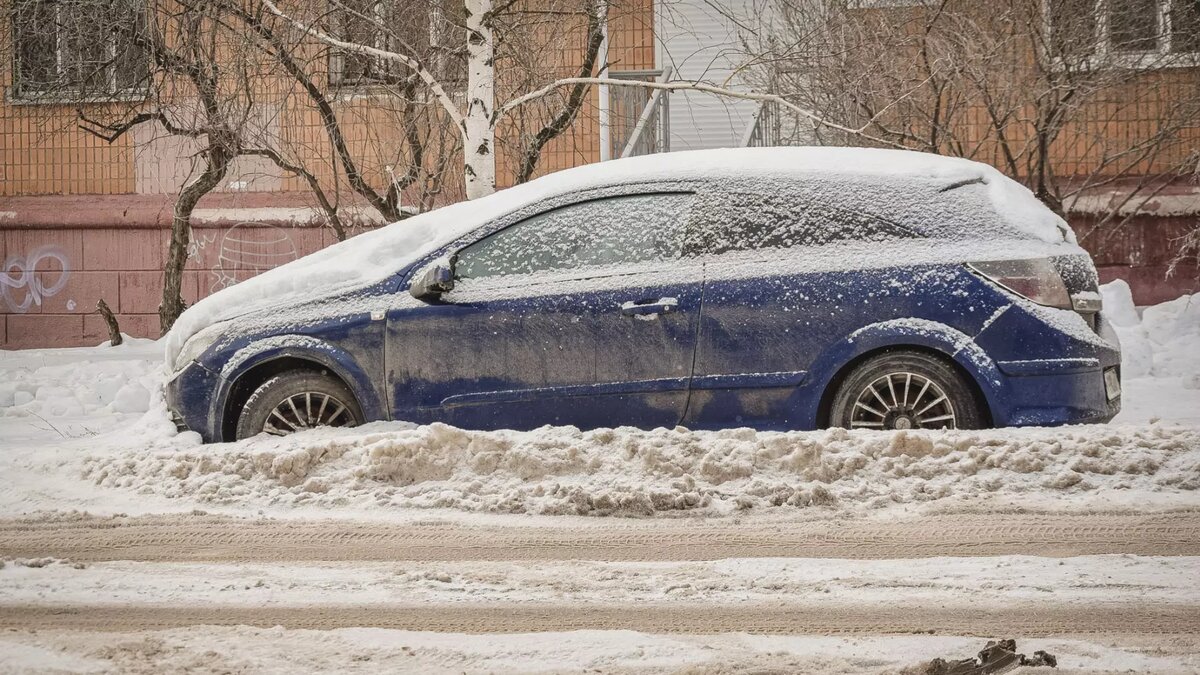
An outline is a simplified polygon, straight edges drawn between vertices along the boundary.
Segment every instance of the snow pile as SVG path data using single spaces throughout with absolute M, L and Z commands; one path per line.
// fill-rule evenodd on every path
M 45 418 L 98 417 L 118 413 L 145 413 L 151 406 L 152 393 L 161 389 L 162 371 L 156 357 L 160 349 L 153 341 L 132 339 L 117 348 L 106 345 L 94 348 L 25 350 L 17 352 L 0 352 L 0 417 L 36 416 Z
M 713 178 L 837 175 L 938 181 L 942 185 L 983 183 L 991 206 L 1018 231 L 1045 242 L 1057 243 L 1072 235 L 1062 219 L 1050 212 L 1023 186 L 989 166 L 968 160 L 908 151 L 856 148 L 755 148 L 669 153 L 587 165 L 559 172 L 496 193 L 491 196 L 438 209 L 345 241 L 230 287 L 198 302 L 182 315 L 166 339 L 167 366 L 172 366 L 187 340 L 205 327 L 252 312 L 351 290 L 383 280 L 414 261 L 499 216 L 569 193 L 599 186 L 635 182 Z
M 261 437 L 244 443 L 187 448 L 179 443 L 90 454 L 82 463 L 82 475 L 97 485 L 219 504 L 313 505 L 364 508 L 444 508 L 480 512 L 592 515 L 645 515 L 682 510 L 716 514 L 773 507 L 831 507 L 843 510 L 873 509 L 895 504 L 943 501 L 949 506 L 966 506 L 981 499 L 1016 501 L 1039 495 L 1096 502 L 1098 493 L 1136 492 L 1142 502 L 1152 493 L 1178 497 L 1200 488 L 1200 429 L 1162 425 L 1019 430 L 885 433 L 836 429 L 814 432 L 757 432 L 747 429 L 699 433 L 680 428 L 645 431 L 629 428 L 582 431 L 566 426 L 529 431 L 467 431 L 439 424 L 376 423 L 356 430 L 316 430 L 286 438 Z
M 1200 295 L 1186 295 L 1174 300 L 1145 308 L 1140 316 L 1133 303 L 1130 288 L 1124 280 L 1117 280 L 1102 286 L 1104 315 L 1113 325 L 1121 341 L 1123 378 L 1131 379 L 1147 377 L 1162 378 L 1181 378 L 1183 386 L 1190 389 L 1200 389 Z

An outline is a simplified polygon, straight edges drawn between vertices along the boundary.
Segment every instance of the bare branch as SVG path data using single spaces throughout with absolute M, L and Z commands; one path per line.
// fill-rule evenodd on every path
M 348 52 L 395 62 L 410 68 L 428 87 L 450 117 L 457 124 L 462 124 L 464 117 L 461 111 L 447 93 L 437 78 L 416 59 L 407 55 L 337 39 L 311 26 L 292 18 L 280 10 L 272 0 L 262 0 L 263 4 L 274 14 L 306 34 L 328 45 Z
M 621 79 L 606 77 L 571 77 L 557 80 L 541 88 L 512 99 L 499 108 L 498 115 L 502 116 L 523 105 L 551 94 L 561 87 L 579 84 L 639 87 L 672 91 L 697 91 L 730 98 L 775 103 L 789 109 L 819 125 L 834 129 L 885 145 L 902 149 L 906 146 L 887 139 L 873 136 L 866 132 L 874 121 L 874 118 L 856 129 L 826 119 L 789 101 L 781 95 L 740 91 L 698 82 L 682 81 L 661 82 Z M 878 113 L 882 115 L 886 108 Z

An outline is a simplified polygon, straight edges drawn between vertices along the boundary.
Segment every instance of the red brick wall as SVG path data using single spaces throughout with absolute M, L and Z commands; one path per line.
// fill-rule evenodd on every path
M 1129 282 L 1137 305 L 1151 305 L 1174 299 L 1183 294 L 1200 292 L 1200 269 L 1194 264 L 1180 265 L 1173 275 L 1168 276 L 1169 265 L 1179 252 L 1179 239 L 1198 225 L 1198 216 L 1168 216 L 1138 215 L 1120 227 L 1111 226 L 1102 230 L 1094 230 L 1095 216 L 1073 216 L 1070 221 L 1081 239 L 1081 245 L 1091 253 L 1098 269 L 1102 284 L 1120 278 Z

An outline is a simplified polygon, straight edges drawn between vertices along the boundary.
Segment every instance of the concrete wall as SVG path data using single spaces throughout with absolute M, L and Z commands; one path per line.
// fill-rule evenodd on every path
M 159 336 L 159 307 L 169 234 L 163 220 L 169 221 L 170 209 L 134 196 L 117 197 L 123 203 L 96 209 L 97 196 L 89 199 L 91 206 L 76 202 L 83 198 L 42 198 L 40 207 L 33 210 L 9 203 L 0 204 L 0 211 L 11 215 L 0 220 L 0 260 L 5 261 L 5 274 L 0 279 L 0 349 L 95 345 L 107 339 L 107 327 L 96 311 L 97 300 L 103 299 L 117 315 L 123 333 L 141 337 Z M 183 298 L 190 304 L 226 286 L 330 245 L 336 240 L 331 230 L 312 222 L 305 207 L 200 208 L 183 283 Z

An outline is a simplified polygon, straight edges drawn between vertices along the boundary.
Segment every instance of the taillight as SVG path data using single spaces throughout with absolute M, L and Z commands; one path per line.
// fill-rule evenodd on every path
M 1066 287 L 1060 275 L 1048 259 L 1026 259 L 968 263 L 968 267 L 1001 287 L 1039 304 L 1064 309 L 1072 309 L 1072 302 Z

